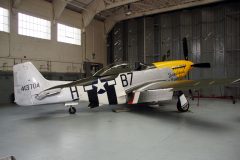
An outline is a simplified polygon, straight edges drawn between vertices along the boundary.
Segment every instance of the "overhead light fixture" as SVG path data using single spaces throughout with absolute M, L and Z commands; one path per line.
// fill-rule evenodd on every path
M 130 4 L 128 4 L 126 13 L 124 14 L 127 16 L 131 15 L 132 13 L 131 9 L 130 8 Z
M 132 13 L 133 12 L 129 11 L 125 13 L 127 15 L 125 16 L 130 16 Z

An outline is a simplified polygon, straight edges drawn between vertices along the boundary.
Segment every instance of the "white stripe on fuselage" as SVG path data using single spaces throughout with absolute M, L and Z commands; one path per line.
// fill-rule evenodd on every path
M 77 86 L 78 91 L 79 95 L 79 101 L 89 101 L 88 95 L 86 91 L 85 92 L 83 86 Z M 85 87 L 85 89 L 92 89 L 92 87 Z

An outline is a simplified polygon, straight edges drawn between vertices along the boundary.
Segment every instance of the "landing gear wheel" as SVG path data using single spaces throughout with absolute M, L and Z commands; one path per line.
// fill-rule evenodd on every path
M 69 113 L 71 114 L 75 114 L 76 112 L 76 108 L 71 106 L 69 109 Z
M 181 105 L 180 99 L 179 101 L 178 99 L 177 106 L 178 111 L 183 112 L 187 112 L 189 110 L 189 106 L 190 106 L 189 102 L 187 100 L 187 103 L 182 106 Z

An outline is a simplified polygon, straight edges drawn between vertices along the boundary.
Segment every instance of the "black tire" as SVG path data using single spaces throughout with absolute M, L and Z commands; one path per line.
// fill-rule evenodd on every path
M 181 104 L 180 100 L 178 100 L 177 105 L 177 107 L 178 111 L 183 112 L 187 112 L 189 109 L 190 104 L 189 104 L 188 100 L 187 103 L 183 106 L 181 106 Z
M 70 107 L 69 110 L 70 115 L 71 114 L 75 114 L 76 112 L 76 108 L 74 107 Z

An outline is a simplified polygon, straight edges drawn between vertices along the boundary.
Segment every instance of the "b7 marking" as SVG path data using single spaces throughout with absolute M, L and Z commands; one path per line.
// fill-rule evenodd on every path
M 124 87 L 127 87 L 129 84 L 131 86 L 132 85 L 133 73 L 132 72 L 128 72 L 130 73 L 122 74 L 120 76 L 122 82 L 122 86 Z

